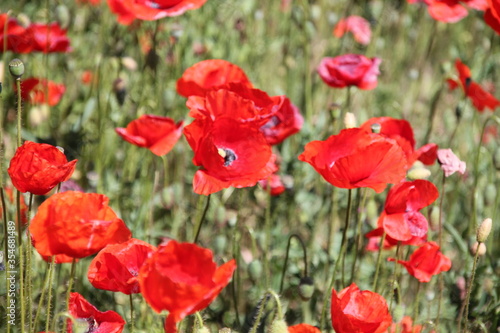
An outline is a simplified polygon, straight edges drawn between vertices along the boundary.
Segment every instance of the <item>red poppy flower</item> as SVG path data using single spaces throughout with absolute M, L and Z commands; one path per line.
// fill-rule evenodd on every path
M 35 247 L 39 254 L 43 256 L 51 256 L 61 254 L 74 258 L 83 258 L 96 253 L 107 245 L 125 242 L 131 237 L 130 231 L 123 222 L 108 205 L 109 198 L 101 194 L 68 191 L 53 195 L 40 205 L 37 213 L 34 217 L 29 228 Z
M 177 323 L 187 316 L 206 308 L 229 282 L 236 267 L 236 262 L 232 260 L 217 268 L 211 251 L 189 243 L 179 243 L 172 240 L 159 246 L 158 250 L 147 260 L 140 270 L 138 278 L 142 294 L 147 303 L 157 312 L 165 310 L 170 311 L 165 323 L 165 332 L 170 333 L 177 332 Z
M 182 76 L 177 82 L 177 92 L 184 97 L 188 97 L 194 95 L 203 97 L 210 90 L 215 90 L 226 87 L 230 83 L 238 83 L 242 84 L 248 88 L 252 88 L 252 85 L 244 72 L 240 67 L 225 60 L 219 59 L 212 59 L 199 62 L 185 70 Z
M 336 333 L 380 333 L 385 332 L 392 322 L 392 318 L 389 312 L 387 304 L 384 298 L 377 293 L 366 290 L 362 292 L 354 283 L 337 294 L 334 289 L 332 290 L 331 309 L 331 314 L 332 324 Z
M 260 129 L 264 134 L 268 143 L 271 145 L 275 145 L 281 143 L 288 137 L 300 131 L 302 127 L 304 120 L 298 108 L 285 96 L 275 96 L 271 98 L 275 101 L 279 101 L 277 104 L 281 106 L 264 125 Z
M 81 80 L 84 85 L 90 85 L 92 82 L 94 78 L 94 75 L 92 71 L 88 70 L 87 70 L 83 72 L 81 76 Z
M 193 183 L 193 188 L 195 193 L 207 195 L 232 186 L 239 188 L 253 186 L 260 180 L 268 177 L 277 170 L 275 163 L 276 157 L 273 153 L 262 132 L 251 123 L 245 123 L 226 117 L 220 117 L 213 121 L 209 118 L 197 119 L 184 129 L 184 134 L 194 152 L 193 163 L 203 168 L 196 172 Z
M 66 30 L 61 28 L 58 23 L 52 23 L 48 25 L 44 24 L 32 23 L 28 28 L 28 33 L 32 36 L 34 45 L 33 46 L 33 51 L 39 51 L 44 53 L 65 52 L 71 52 L 70 41 L 66 34 Z
M 409 274 L 415 277 L 421 282 L 428 282 L 431 280 L 432 276 L 447 271 L 451 268 L 451 260 L 440 252 L 440 247 L 434 242 L 427 242 L 416 250 L 413 253 L 408 261 L 397 260 L 398 263 L 405 266 Z M 396 261 L 396 259 L 388 258 L 388 261 Z
M 142 115 L 142 116 L 128 124 L 127 128 L 116 128 L 116 132 L 126 141 L 138 146 L 147 148 L 156 155 L 160 156 L 165 155 L 171 150 L 182 134 L 182 129 L 183 121 L 180 121 L 176 124 L 171 118 L 152 115 Z
M 68 162 L 65 155 L 56 147 L 46 144 L 40 144 L 29 141 L 25 141 L 23 145 L 18 148 L 10 163 L 8 172 L 14 186 L 22 193 L 29 192 L 36 195 L 43 195 L 47 193 L 60 183 L 67 180 L 72 174 L 75 168 L 76 160 Z
M 119 291 L 128 295 L 140 292 L 139 285 L 137 278 L 140 269 L 148 257 L 156 251 L 156 247 L 137 239 L 132 238 L 122 244 L 109 245 L 100 251 L 90 264 L 88 271 L 88 278 L 90 282 L 95 288 L 113 291 Z
M 268 187 L 270 184 L 270 194 L 273 196 L 278 196 L 284 192 L 285 191 L 285 187 L 281 180 L 280 176 L 276 174 L 272 174 L 271 176 L 266 179 L 260 180 L 259 183 L 265 191 L 269 191 Z
M 0 14 L 0 53 L 4 53 L 4 38 L 8 39 L 7 40 L 6 49 L 12 51 L 16 53 L 28 53 L 32 51 L 33 47 L 32 38 L 24 27 L 14 18 L 8 16 L 8 14 Z M 5 32 L 4 29 L 6 24 L 7 24 Z
M 327 57 L 322 59 L 317 70 L 323 81 L 330 86 L 336 88 L 343 88 L 349 86 L 357 86 L 359 89 L 368 90 L 374 89 L 377 85 L 377 77 L 380 73 L 379 68 L 382 59 L 376 58 L 368 58 L 362 55 L 352 54 L 347 54 L 332 58 Z
M 371 126 L 378 123 L 381 127 L 380 134 L 396 141 L 405 153 L 409 168 L 417 159 L 427 165 L 431 165 L 436 161 L 438 146 L 435 144 L 427 144 L 416 150 L 415 149 L 415 141 L 412 127 L 408 121 L 400 119 L 396 119 L 389 117 L 381 117 L 377 118 L 371 118 L 359 127 L 371 133 Z
M 288 333 L 321 333 L 321 331 L 316 327 L 311 325 L 305 324 L 297 324 L 299 325 L 289 326 L 288 329 Z
M 66 89 L 65 84 L 58 84 L 54 82 L 43 79 L 33 78 L 29 78 L 21 82 L 21 96 L 23 100 L 28 100 L 32 104 L 48 104 L 49 106 L 53 106 L 57 105 L 60 101 Z M 45 94 L 48 93 L 48 96 Z
M 459 86 L 461 86 L 464 92 L 471 100 L 474 106 L 481 112 L 486 108 L 488 108 L 493 112 L 495 108 L 500 107 L 500 101 L 496 99 L 493 95 L 486 91 L 478 84 L 471 79 L 471 73 L 469 68 L 458 59 L 455 61 L 455 66 L 459 74 L 459 81 L 451 79 L 447 80 L 450 89 L 453 90 Z
M 487 4 L 488 6 L 486 10 L 485 9 L 484 19 L 487 24 L 498 34 L 500 35 L 500 2 L 497 0 L 487 0 Z
M 380 236 L 385 232 L 388 237 L 398 241 L 409 242 L 413 244 L 426 235 L 428 230 L 428 220 L 418 211 L 433 203 L 439 195 L 437 188 L 430 182 L 426 180 L 416 180 L 411 182 L 403 182 L 392 187 L 387 196 L 384 209 L 377 222 L 378 226 L 378 231 L 367 234 L 367 237 Z
M 362 17 L 353 15 L 340 20 L 335 27 L 333 33 L 335 37 L 339 38 L 343 36 L 346 32 L 350 32 L 354 35 L 354 39 L 359 43 L 365 45 L 369 45 L 371 38 L 371 31 L 370 24 L 367 20 Z
M 398 183 L 404 178 L 407 167 L 406 159 L 403 151 L 394 141 L 378 134 L 370 133 L 358 128 L 343 129 L 338 135 L 332 135 L 325 141 L 312 141 L 305 146 L 305 150 L 298 158 L 302 161 L 309 163 L 329 182 L 336 187 L 350 189 L 362 187 L 368 187 L 373 189 L 378 193 L 382 192 L 388 183 Z
M 169 17 L 181 15 L 186 11 L 196 9 L 202 6 L 207 1 L 205 0 L 135 0 L 108 0 L 108 4 L 112 12 L 118 15 L 118 22 L 127 25 L 131 24 L 135 19 L 146 20 L 157 20 L 165 17 Z
M 413 321 L 411 317 L 409 316 L 404 316 L 399 323 L 392 323 L 392 324 L 389 330 L 389 333 L 419 333 L 423 331 L 423 325 L 413 325 Z M 436 333 L 433 329 L 432 331 L 428 333 Z
M 428 12 L 433 19 L 440 21 L 449 23 L 453 23 L 457 22 L 461 20 L 468 15 L 468 11 L 465 6 L 469 7 L 473 9 L 484 11 L 487 7 L 487 3 L 486 0 L 426 0 L 422 1 L 427 5 Z M 418 1 L 410 1 L 411 4 Z
M 66 320 L 68 324 L 67 329 L 67 333 L 78 332 L 109 333 L 118 333 L 122 332 L 126 323 L 120 315 L 113 311 L 108 311 L 102 312 L 98 310 L 81 295 L 78 293 L 74 292 L 70 294 L 68 307 L 69 313 L 73 318 L 74 322 L 70 319 Z

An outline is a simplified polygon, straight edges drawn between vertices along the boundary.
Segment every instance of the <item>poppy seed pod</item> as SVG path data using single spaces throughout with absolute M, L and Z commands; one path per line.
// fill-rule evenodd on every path
M 310 300 L 314 292 L 314 280 L 310 277 L 306 276 L 301 278 L 299 285 L 299 295 L 303 301 L 307 301 Z
M 19 79 L 24 73 L 25 69 L 24 64 L 20 59 L 16 58 L 9 62 L 9 69 L 10 73 L 14 78 Z
M 481 243 L 484 243 L 489 235 L 491 231 L 492 227 L 492 219 L 490 218 L 486 218 L 480 225 L 478 228 L 477 233 L 477 241 Z
M 260 260 L 253 260 L 248 266 L 248 272 L 250 279 L 254 282 L 258 281 L 261 278 L 263 270 L 263 266 Z

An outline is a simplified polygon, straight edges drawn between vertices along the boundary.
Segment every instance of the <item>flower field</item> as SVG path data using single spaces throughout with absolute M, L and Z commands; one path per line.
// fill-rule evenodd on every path
M 499 244 L 500 158 L 500 9 L 500 0 L 373 0 L 369 1 L 279 0 L 105 0 L 43 1 L 5 0 L 0 5 L 0 210 L 3 224 L 0 233 L 0 332 L 151 333 L 195 332 L 348 333 L 500 332 L 500 248 Z

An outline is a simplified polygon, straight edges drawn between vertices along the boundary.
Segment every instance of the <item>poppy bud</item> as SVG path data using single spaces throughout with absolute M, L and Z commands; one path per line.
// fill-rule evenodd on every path
M 381 125 L 379 123 L 375 123 L 371 125 L 371 129 L 373 133 L 378 133 L 376 134 L 380 133 L 381 129 Z
M 221 235 L 217 235 L 215 238 L 214 243 L 214 251 L 215 253 L 220 255 L 220 254 L 224 253 L 225 250 L 227 246 L 227 241 L 226 236 Z
M 253 260 L 248 266 L 248 272 L 250 279 L 254 282 L 258 281 L 262 275 L 263 271 L 263 266 L 260 260 Z
M 269 333 L 287 333 L 288 331 L 288 327 L 286 323 L 283 319 L 275 319 L 271 324 L 270 328 L 269 329 Z
M 201 326 L 203 327 L 195 327 L 193 331 L 195 332 L 193 333 L 210 333 L 210 330 L 205 326 Z
M 306 276 L 301 278 L 299 285 L 299 295 L 303 301 L 307 301 L 310 300 L 314 292 L 314 280 L 310 277 Z
M 417 167 L 409 170 L 408 174 L 407 172 L 407 177 L 411 180 L 423 179 L 427 179 L 431 174 L 431 171 L 423 167 Z
M 484 199 L 487 206 L 489 206 L 494 205 L 497 194 L 497 190 L 495 185 L 491 183 L 486 186 L 485 191 Z
M 25 28 L 28 28 L 31 24 L 32 23 L 30 19 L 26 14 L 22 13 L 21 13 L 17 16 L 17 20 L 20 25 Z
M 494 165 L 496 169 L 496 170 L 500 170 L 500 147 L 498 148 L 497 148 L 494 154 L 493 159 Z
M 474 242 L 470 248 L 471 253 L 474 257 L 475 256 L 477 252 L 478 256 L 483 256 L 486 252 L 486 246 L 484 243 Z
M 126 84 L 124 80 L 120 78 L 118 78 L 114 81 L 113 86 L 113 90 L 120 106 L 122 106 L 124 103 L 127 91 L 126 90 Z
M 439 217 L 440 211 L 438 206 L 433 206 L 431 212 L 430 217 L 430 221 L 433 226 L 437 226 L 439 223 Z
M 63 5 L 58 5 L 56 8 L 56 19 L 62 29 L 66 29 L 69 27 L 70 23 L 71 20 L 69 11 L 67 6 Z
M 485 242 L 487 238 L 491 231 L 492 227 L 492 219 L 490 218 L 486 218 L 480 225 L 477 231 L 477 237 L 476 237 L 478 242 L 483 243 Z
M 462 111 L 460 107 L 458 105 L 455 110 L 455 114 L 457 121 L 461 119 L 462 115 Z
M 25 69 L 24 64 L 20 59 L 16 58 L 9 62 L 9 69 L 10 73 L 13 77 L 17 79 L 21 77 L 24 73 Z
M 350 112 L 348 112 L 345 114 L 344 121 L 345 128 L 352 128 L 357 127 L 356 122 L 356 118 L 354 114 Z
M 219 330 L 219 333 L 231 333 L 232 331 L 231 329 L 226 327 L 227 328 L 223 328 Z

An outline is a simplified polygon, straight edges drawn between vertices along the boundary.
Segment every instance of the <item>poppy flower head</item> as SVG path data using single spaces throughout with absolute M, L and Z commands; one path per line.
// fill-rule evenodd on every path
M 65 155 L 56 147 L 46 144 L 41 144 L 29 141 L 25 141 L 23 145 L 18 148 L 14 156 L 11 160 L 8 172 L 13 184 L 20 192 L 24 193 L 29 192 L 36 195 L 45 195 L 57 185 L 62 182 L 68 180 L 74 171 L 77 160 L 68 162 Z
M 33 78 L 29 78 L 21 82 L 21 95 L 22 99 L 28 101 L 32 104 L 47 104 L 50 106 L 54 106 L 58 104 L 66 90 L 65 84 L 58 84 L 54 82 L 43 79 Z M 15 89 L 17 90 L 17 86 Z
M 136 19 L 152 21 L 167 17 L 178 16 L 189 10 L 197 9 L 203 5 L 207 0 L 108 0 L 108 4 L 112 12 L 118 15 L 118 22 L 125 25 L 129 25 Z
M 265 191 L 269 191 L 272 196 L 278 196 L 283 193 L 286 189 L 279 175 L 275 174 L 272 174 L 271 176 L 266 179 L 260 180 L 259 183 Z
M 122 332 L 126 323 L 120 315 L 113 311 L 109 311 L 101 312 L 86 300 L 78 293 L 74 292 L 70 294 L 68 306 L 69 313 L 73 317 L 74 322 L 70 319 L 66 322 L 68 323 L 67 330 L 68 333 L 79 332 L 86 331 L 84 332 L 120 333 Z
M 487 0 L 487 7 L 485 11 L 484 18 L 485 22 L 498 34 L 500 35 L 500 5 L 498 1 L 494 0 Z
M 252 85 L 244 72 L 240 67 L 225 60 L 219 59 L 212 59 L 199 62 L 185 70 L 182 76 L 177 82 L 177 92 L 184 97 L 194 96 L 193 95 L 203 97 L 210 90 L 216 90 L 224 87 L 230 83 L 240 83 L 249 88 L 252 88 Z
M 276 101 L 280 101 L 279 108 L 273 115 L 260 129 L 266 137 L 267 142 L 271 145 L 275 145 L 281 143 L 288 137 L 300 131 L 302 127 L 304 120 L 298 108 L 285 96 L 276 96 L 271 98 Z
M 359 89 L 368 90 L 374 89 L 377 85 L 377 78 L 380 73 L 379 68 L 381 61 L 379 58 L 368 58 L 362 55 L 352 54 L 347 54 L 331 58 L 332 57 L 323 58 L 320 63 L 317 70 L 322 80 L 331 87 L 338 88 L 342 88 L 350 86 L 357 86 Z
M 164 244 L 160 245 L 157 252 L 150 256 L 140 270 L 138 278 L 142 294 L 148 304 L 157 312 L 165 310 L 169 311 L 165 326 L 167 333 L 177 332 L 177 323 L 187 316 L 203 309 L 209 305 L 229 282 L 236 267 L 235 261 L 232 260 L 218 267 L 213 260 L 213 256 L 211 251 L 190 243 L 180 243 L 172 240 Z
M 4 53 L 4 38 L 7 38 L 6 45 L 6 49 L 5 51 L 9 50 L 18 53 L 30 53 L 33 49 L 33 45 L 31 36 L 25 27 L 23 27 L 15 18 L 7 16 L 9 15 L 5 13 L 0 15 L 0 25 L 1 29 L 0 40 L 0 53 Z M 6 27 L 6 31 L 4 31 L 5 25 Z
M 269 176 L 278 169 L 275 164 L 276 158 L 262 133 L 253 124 L 243 123 L 230 118 L 223 117 L 213 120 L 208 119 L 196 120 L 184 129 L 184 134 L 194 152 L 193 164 L 203 168 L 196 172 L 193 184 L 194 193 L 207 195 L 231 186 L 239 188 L 253 186 L 260 180 Z
M 88 270 L 88 278 L 90 282 L 95 288 L 113 291 L 119 291 L 128 295 L 140 292 L 139 285 L 137 278 L 140 269 L 148 257 L 156 251 L 156 247 L 135 238 L 132 238 L 127 241 L 120 244 L 109 245 L 102 249 L 92 261 Z
M 413 252 L 408 261 L 397 260 L 397 263 L 402 264 L 407 269 L 408 273 L 416 278 L 421 282 L 429 282 L 433 275 L 448 271 L 451 267 L 451 260 L 440 252 L 440 247 L 434 242 L 427 242 Z M 396 261 L 396 259 L 388 258 L 388 261 Z
M 299 160 L 309 163 L 331 184 L 338 187 L 350 189 L 362 187 L 368 187 L 373 189 L 378 193 L 382 192 L 389 183 L 397 183 L 404 178 L 407 167 L 407 163 L 403 151 L 393 140 L 385 138 L 381 135 L 367 132 L 358 128 L 344 129 L 337 135 L 332 135 L 325 141 L 313 141 L 307 144 L 303 153 L 299 156 Z
M 37 51 L 45 53 L 66 52 L 71 52 L 70 41 L 66 34 L 66 30 L 61 28 L 58 23 L 54 23 L 48 24 L 42 24 L 34 23 L 30 25 L 28 29 L 28 33 L 32 36 L 34 45 L 34 51 Z
M 335 27 L 333 31 L 334 36 L 338 38 L 342 37 L 346 32 L 350 32 L 353 34 L 355 41 L 361 44 L 366 45 L 370 44 L 371 36 L 371 30 L 370 25 L 368 21 L 362 17 L 353 15 L 340 20 Z
M 392 324 L 389 330 L 389 333 L 398 333 L 396 332 L 405 333 L 421 333 L 424 329 L 423 325 L 413 325 L 413 321 L 411 317 L 409 316 L 404 316 L 399 323 L 392 323 Z M 435 333 L 435 331 L 431 331 L 430 333 Z
M 332 325 L 337 333 L 351 333 L 355 332 L 362 333 L 380 333 L 385 332 L 392 322 L 392 318 L 389 312 L 387 304 L 384 298 L 378 294 L 367 290 L 362 291 L 353 283 L 339 293 L 332 289 L 331 312 Z
M 307 324 L 296 324 L 298 325 L 289 326 L 288 329 L 288 333 L 321 333 L 321 331 L 317 327 Z
M 125 140 L 135 145 L 149 149 L 154 154 L 160 156 L 166 155 L 174 146 L 182 134 L 183 121 L 180 121 L 176 124 L 172 118 L 153 115 L 143 115 L 129 123 L 126 128 L 116 128 L 116 132 Z
M 441 165 L 441 169 L 443 170 L 446 177 L 450 177 L 453 173 L 458 172 L 463 175 L 466 169 L 466 163 L 462 161 L 455 155 L 451 149 L 439 149 L 437 153 L 439 164 Z
M 109 244 L 121 243 L 131 238 L 131 233 L 124 223 L 108 205 L 108 198 L 101 194 L 68 191 L 53 195 L 41 204 L 29 228 L 35 247 L 39 254 L 43 256 L 51 256 L 61 254 L 74 258 L 83 258 L 96 253 Z

